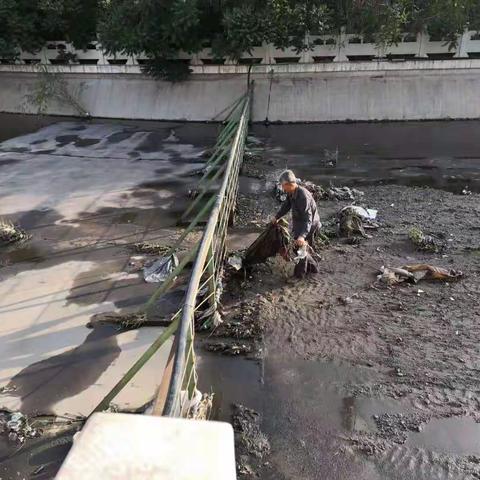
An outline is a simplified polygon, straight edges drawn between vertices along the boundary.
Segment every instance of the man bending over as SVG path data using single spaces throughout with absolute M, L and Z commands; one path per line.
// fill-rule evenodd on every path
M 301 248 L 306 242 L 313 248 L 314 239 L 321 226 L 321 224 L 315 200 L 309 191 L 298 184 L 294 173 L 290 170 L 286 170 L 280 177 L 279 181 L 287 196 L 276 216 L 272 219 L 274 224 L 291 210 L 293 223 L 292 228 L 293 237 L 297 246 Z

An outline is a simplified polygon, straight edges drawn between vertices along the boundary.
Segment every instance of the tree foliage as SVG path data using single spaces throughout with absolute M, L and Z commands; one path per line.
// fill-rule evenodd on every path
M 0 58 L 15 58 L 20 50 L 35 52 L 42 48 L 46 42 L 54 40 L 64 40 L 72 42 L 78 48 L 84 48 L 86 44 L 96 38 L 97 22 L 101 10 L 100 0 L 0 0 Z
M 109 54 L 136 55 L 148 60 L 144 69 L 152 75 L 180 79 L 188 74 L 188 65 L 178 61 L 178 52 L 196 53 L 208 45 L 215 57 L 237 59 L 245 52 L 252 52 L 255 46 L 270 43 L 281 49 L 293 48 L 298 53 L 312 47 L 308 41 L 308 34 L 337 33 L 344 28 L 348 31 L 363 34 L 382 47 L 397 43 L 405 32 L 415 33 L 427 30 L 434 38 L 444 39 L 453 49 L 460 34 L 466 29 L 480 29 L 480 0 L 0 0 L 0 57 L 14 57 L 20 49 L 34 52 L 50 40 L 69 40 L 78 48 L 82 48 L 94 38 L 98 38 Z

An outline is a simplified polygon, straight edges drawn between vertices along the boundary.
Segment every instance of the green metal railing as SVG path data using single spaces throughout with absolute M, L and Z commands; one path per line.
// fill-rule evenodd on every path
M 239 186 L 238 177 L 244 154 L 244 148 L 248 129 L 250 102 L 250 97 L 249 94 L 237 104 L 240 115 L 225 127 L 223 138 L 227 138 L 234 133 L 234 138 L 228 151 L 228 160 L 217 172 L 224 172 L 221 186 L 218 192 L 203 235 L 193 267 L 184 304 L 182 310 L 175 348 L 173 366 L 167 395 L 162 415 L 175 416 L 188 416 L 193 404 L 197 383 L 194 347 L 195 314 L 206 302 L 210 302 L 210 311 L 212 315 L 217 311 L 218 293 L 226 251 L 226 242 L 228 225 L 234 211 Z M 204 287 L 208 287 L 207 294 L 199 300 L 199 293 Z M 218 161 L 218 157 L 212 157 L 212 166 Z M 224 144 L 221 140 L 222 149 Z
M 118 394 L 163 345 L 174 337 L 173 344 L 154 407 L 154 415 L 189 416 L 197 391 L 197 377 L 195 365 L 194 340 L 194 326 L 195 314 L 200 311 L 213 322 L 216 314 L 220 291 L 221 279 L 225 255 L 228 224 L 234 212 L 238 189 L 238 177 L 244 154 L 244 148 L 248 129 L 251 94 L 250 90 L 235 102 L 220 133 L 206 166 L 205 171 L 198 184 L 198 190 L 193 202 L 183 215 L 182 220 L 194 216 L 166 256 L 174 254 L 188 235 L 208 216 L 207 224 L 203 232 L 202 239 L 185 254 L 175 269 L 155 292 L 138 313 L 140 317 L 148 318 L 152 313 L 159 298 L 171 289 L 179 275 L 193 262 L 184 304 L 171 319 L 171 323 L 160 335 L 97 406 L 93 412 L 106 410 L 112 401 Z

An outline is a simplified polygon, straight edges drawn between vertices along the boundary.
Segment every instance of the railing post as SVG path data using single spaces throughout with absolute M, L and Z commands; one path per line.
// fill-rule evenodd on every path
M 207 273 L 209 278 L 208 287 L 208 293 L 212 295 L 209 302 L 211 307 L 214 307 L 216 312 L 217 302 L 216 294 L 217 288 L 216 269 L 213 241 L 211 247 L 210 245 L 209 253 L 207 261 L 208 262 Z

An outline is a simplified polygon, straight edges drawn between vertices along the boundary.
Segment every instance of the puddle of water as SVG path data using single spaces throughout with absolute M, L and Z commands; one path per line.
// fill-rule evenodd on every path
M 199 378 L 199 388 L 204 393 L 214 392 L 214 400 L 211 418 L 215 420 L 230 422 L 232 413 L 232 405 L 236 403 L 244 405 L 257 411 L 263 411 L 261 376 L 261 365 L 257 362 L 240 357 L 229 357 L 205 351 L 199 344 L 196 350 L 197 366 Z M 201 336 L 197 335 L 197 342 Z
M 440 453 L 464 455 L 480 455 L 480 423 L 469 417 L 455 417 L 457 418 L 435 419 L 424 425 L 421 433 L 411 433 L 408 438 L 407 445 L 422 448 Z
M 265 392 L 269 399 L 269 403 L 274 413 L 264 412 L 269 416 L 277 418 L 281 416 L 279 412 L 286 408 L 282 415 L 298 417 L 301 423 L 307 420 L 320 429 L 330 429 L 342 431 L 368 430 L 375 431 L 376 427 L 372 416 L 384 413 L 403 413 L 407 410 L 400 403 L 393 400 L 349 395 L 342 386 L 346 384 L 366 384 L 374 382 L 378 378 L 377 374 L 370 369 L 362 367 L 354 367 L 321 362 L 301 360 L 286 361 L 275 358 L 267 358 L 265 362 Z M 278 425 L 276 419 L 272 425 Z M 267 424 L 271 422 L 266 418 Z

